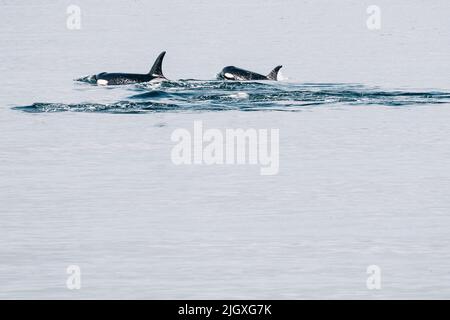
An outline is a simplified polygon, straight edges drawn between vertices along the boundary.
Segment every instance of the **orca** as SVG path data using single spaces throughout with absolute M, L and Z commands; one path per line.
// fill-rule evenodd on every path
M 278 72 L 283 66 L 279 65 L 272 70 L 267 76 L 250 71 L 239 68 L 232 66 L 228 66 L 222 69 L 222 70 L 217 76 L 217 80 L 235 80 L 239 81 L 252 80 L 270 80 L 277 81 Z
M 144 82 L 148 82 L 154 80 L 162 80 L 166 79 L 162 72 L 162 62 L 166 52 L 164 51 L 159 54 L 148 74 L 143 74 L 121 73 L 109 73 L 105 72 L 95 75 L 94 79 L 98 85 L 119 85 L 139 83 Z

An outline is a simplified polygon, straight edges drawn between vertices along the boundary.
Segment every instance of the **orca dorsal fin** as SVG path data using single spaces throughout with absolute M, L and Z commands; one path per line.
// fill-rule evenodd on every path
M 276 67 L 267 75 L 267 78 L 270 80 L 275 80 L 276 82 L 278 74 L 279 71 L 282 67 L 282 65 L 280 65 Z
M 163 59 L 166 53 L 165 51 L 162 51 L 156 59 L 152 67 L 149 72 L 149 76 L 150 75 L 154 77 L 164 77 L 164 76 L 162 72 L 162 65 Z

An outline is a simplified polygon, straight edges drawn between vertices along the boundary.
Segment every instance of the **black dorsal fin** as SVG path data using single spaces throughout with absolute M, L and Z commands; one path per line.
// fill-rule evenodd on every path
M 271 80 L 275 80 L 276 82 L 279 70 L 282 68 L 282 65 L 280 65 L 276 67 L 267 75 L 267 78 Z
M 149 73 L 149 75 L 153 76 L 154 77 L 164 77 L 162 70 L 162 65 L 163 59 L 166 53 L 165 51 L 162 51 L 156 59 Z

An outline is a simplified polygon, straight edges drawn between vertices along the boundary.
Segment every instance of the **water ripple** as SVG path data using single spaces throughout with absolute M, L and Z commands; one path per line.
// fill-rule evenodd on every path
M 450 93 L 438 91 L 418 91 L 388 90 L 370 87 L 358 84 L 320 83 L 316 84 L 310 83 L 298 84 L 279 82 L 235 82 L 213 81 L 181 80 L 141 84 L 126 88 L 125 92 L 132 93 L 128 97 L 117 102 L 106 104 L 92 102 L 68 104 L 60 103 L 35 103 L 31 105 L 14 107 L 15 110 L 34 113 L 47 112 L 63 112 L 67 111 L 81 112 L 126 113 L 219 111 L 233 110 L 250 111 L 301 111 L 306 107 L 311 107 L 323 105 L 360 105 L 405 106 L 450 103 Z

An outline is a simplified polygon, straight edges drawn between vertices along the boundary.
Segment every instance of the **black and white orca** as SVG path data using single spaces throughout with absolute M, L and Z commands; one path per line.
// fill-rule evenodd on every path
M 96 75 L 94 79 L 98 85 L 120 85 L 147 82 L 154 80 L 162 80 L 166 79 L 163 74 L 162 69 L 162 62 L 166 52 L 164 50 L 156 59 L 148 74 L 143 74 L 121 73 L 108 73 L 104 72 Z
M 232 66 L 228 66 L 222 69 L 222 71 L 216 77 L 220 80 L 235 80 L 239 81 L 252 80 L 270 80 L 277 81 L 278 72 L 283 66 L 279 65 L 272 70 L 267 76 Z

